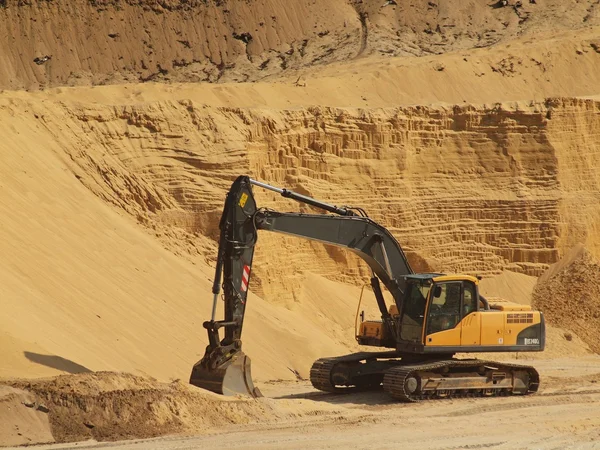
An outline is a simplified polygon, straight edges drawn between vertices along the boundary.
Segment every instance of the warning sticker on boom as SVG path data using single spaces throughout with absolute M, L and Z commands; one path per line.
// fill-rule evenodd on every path
M 246 203 L 248 198 L 248 194 L 244 192 L 244 193 L 241 194 L 239 202 L 239 206 L 243 208 L 244 207 Z
M 241 288 L 242 292 L 246 292 L 248 287 L 249 278 L 250 272 L 250 268 L 248 265 L 244 265 L 243 267 L 241 283 Z

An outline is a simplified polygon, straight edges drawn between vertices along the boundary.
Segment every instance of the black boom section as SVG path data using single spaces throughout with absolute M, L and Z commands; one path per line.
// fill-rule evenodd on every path
M 363 259 L 393 295 L 395 299 L 400 299 L 404 285 L 403 276 L 413 273 L 400 246 L 393 236 L 384 228 L 369 218 L 357 216 L 341 216 L 314 214 L 283 213 L 266 210 L 257 212 L 256 224 L 259 229 L 282 233 L 305 238 L 348 249 Z
M 209 340 L 212 347 L 219 347 L 218 329 L 224 327 L 225 331 L 222 345 L 230 345 L 240 339 L 246 305 L 252 262 L 257 235 L 257 231 L 253 221 L 256 210 L 256 204 L 251 191 L 251 186 L 248 177 L 238 177 L 227 195 L 223 212 L 219 225 L 220 231 L 219 247 L 213 288 L 214 300 L 211 320 L 203 325 L 209 330 Z M 224 321 L 215 321 L 217 299 L 220 291 L 221 273 L 223 274 L 223 286 L 225 301 Z
M 392 332 L 394 328 L 379 287 L 380 279 L 393 296 L 399 309 L 404 287 L 404 276 L 413 273 L 399 244 L 387 230 L 367 217 L 359 216 L 350 208 L 334 206 L 285 189 L 281 189 L 253 180 L 246 176 L 240 176 L 235 181 L 228 192 L 219 226 L 220 230 L 219 247 L 213 289 L 213 307 L 211 320 L 204 322 L 204 327 L 208 330 L 209 344 L 202 360 L 194 370 L 209 373 L 228 367 L 241 352 L 241 335 L 246 305 L 253 256 L 259 229 L 293 235 L 349 249 L 363 259 L 373 270 L 372 284 L 382 315 Z M 334 214 L 313 214 L 283 213 L 257 208 L 252 191 L 252 185 L 275 191 L 287 198 L 319 208 Z M 224 291 L 224 320 L 215 320 L 217 304 L 221 286 Z M 197 374 L 192 377 L 203 387 L 203 377 Z M 225 328 L 222 341 L 219 334 L 220 328 Z
M 246 177 L 238 177 L 228 192 L 219 226 L 220 234 L 215 277 L 213 285 L 213 306 L 211 320 L 203 323 L 207 330 L 209 342 L 202 359 L 193 366 L 190 380 L 190 384 L 218 393 L 228 395 L 244 394 L 256 397 L 261 396 L 260 391 L 253 386 L 250 368 L 250 359 L 242 351 L 241 334 L 247 299 L 251 267 L 257 235 L 257 231 L 253 221 L 256 210 L 256 205 L 251 190 L 250 178 Z M 215 320 L 217 303 L 220 291 L 222 274 L 224 294 L 224 320 Z M 221 341 L 219 331 L 224 327 L 224 336 Z

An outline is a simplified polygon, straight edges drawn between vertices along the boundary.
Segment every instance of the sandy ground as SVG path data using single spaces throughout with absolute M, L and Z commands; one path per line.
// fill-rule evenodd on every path
M 30 2 L 0 0 L 0 90 L 0 207 L 0 444 L 133 438 L 177 434 L 173 437 L 123 443 L 63 444 L 47 448 L 196 448 L 200 447 L 325 448 L 600 448 L 600 361 L 589 349 L 597 340 L 597 328 L 586 326 L 598 319 L 594 312 L 577 317 L 583 293 L 597 280 L 598 263 L 556 278 L 540 305 L 555 312 L 545 353 L 518 358 L 541 369 L 542 391 L 528 398 L 466 399 L 407 405 L 395 403 L 379 392 L 339 397 L 314 391 L 304 379 L 314 359 L 353 351 L 356 304 L 368 270 L 345 252 L 297 240 L 260 236 L 243 339 L 257 383 L 268 397 L 257 402 L 208 395 L 182 382 L 205 349 L 206 334 L 200 323 L 209 317 L 217 224 L 228 183 L 243 172 L 324 200 L 364 206 L 397 236 L 411 258 L 424 269 L 499 275 L 482 281 L 482 293 L 529 304 L 537 277 L 578 242 L 599 257 L 600 115 L 600 9 L 596 0 L 520 2 L 520 6 L 457 0 L 418 0 L 382 7 L 383 0 L 208 2 L 203 0 L 75 1 Z M 265 194 L 260 205 L 289 210 L 289 205 Z M 582 283 L 574 294 L 561 290 L 573 273 Z
M 307 382 L 273 382 L 260 384 L 263 393 L 282 409 L 305 411 L 297 416 L 273 422 L 267 421 L 258 424 L 226 426 L 201 436 L 185 437 L 170 437 L 148 440 L 106 443 L 89 442 L 35 447 L 41 449 L 111 448 L 118 449 L 131 449 L 256 448 L 282 448 L 289 449 L 314 448 L 397 448 L 442 449 L 487 448 L 510 449 L 563 449 L 567 448 L 588 449 L 600 448 L 600 358 L 594 357 L 538 361 L 535 365 L 542 374 L 544 382 L 540 392 L 532 396 L 503 398 L 445 400 L 415 404 L 401 404 L 391 400 L 382 391 L 342 395 L 327 394 L 315 391 Z

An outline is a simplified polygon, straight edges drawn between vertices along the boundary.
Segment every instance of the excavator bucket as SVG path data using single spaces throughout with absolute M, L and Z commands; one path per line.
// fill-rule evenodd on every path
M 249 357 L 239 350 L 230 360 L 218 367 L 213 369 L 207 368 L 203 361 L 198 362 L 193 368 L 190 380 L 190 384 L 220 394 L 228 396 L 239 395 L 247 395 L 255 398 L 262 397 L 260 390 L 253 385 L 251 374 L 251 361 Z

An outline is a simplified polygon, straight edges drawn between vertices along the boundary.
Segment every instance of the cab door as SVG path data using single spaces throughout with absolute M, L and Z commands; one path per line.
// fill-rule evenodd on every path
M 462 318 L 461 323 L 461 346 L 477 346 L 481 344 L 481 313 L 477 310 L 479 309 L 477 291 L 474 283 L 467 281 L 463 281 L 463 287 L 461 313 Z
M 448 282 L 436 283 L 430 291 L 430 299 L 428 307 L 426 335 L 425 342 L 425 346 L 459 346 L 461 343 L 461 305 L 462 281 L 452 281 Z

